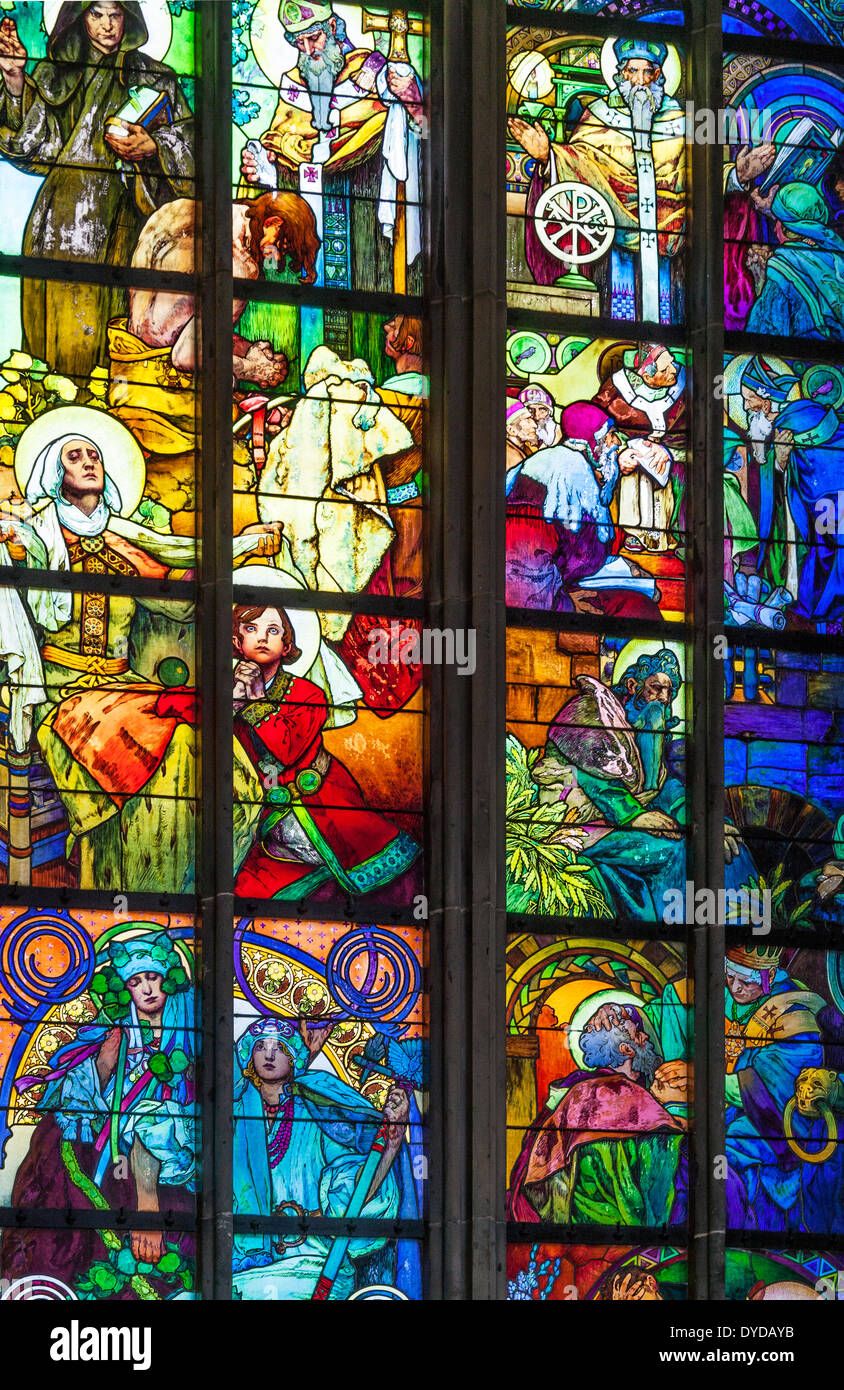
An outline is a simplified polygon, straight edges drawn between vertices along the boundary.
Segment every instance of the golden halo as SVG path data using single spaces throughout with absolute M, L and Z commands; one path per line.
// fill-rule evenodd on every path
M 70 405 L 47 411 L 25 428 L 16 446 L 14 466 L 19 489 L 24 494 L 37 457 L 51 442 L 65 435 L 78 434 L 93 440 L 100 452 L 106 471 L 119 490 L 122 505 L 119 515 L 129 518 L 135 512 L 143 495 L 146 479 L 145 461 L 137 440 L 121 422 L 106 412 L 89 407 Z
M 671 97 L 680 85 L 682 73 L 680 59 L 675 45 L 667 44 L 667 53 L 662 69 L 665 85 L 665 94 Z M 615 89 L 615 78 L 618 62 L 613 47 L 621 35 L 616 35 L 605 40 L 601 52 L 601 69 L 607 86 L 611 91 Z
M 656 1048 L 658 1041 L 652 1024 L 646 1014 L 642 1000 L 630 991 L 608 988 L 589 995 L 578 1006 L 572 1016 L 567 1037 L 568 1046 L 578 1070 L 584 1069 L 584 1060 L 580 1040 L 585 1024 L 604 1004 L 614 1003 L 635 1008 L 642 1020 L 642 1028 Z
M 628 667 L 635 664 L 642 655 L 654 655 L 658 650 L 667 649 L 673 653 L 679 664 L 681 678 L 685 683 L 686 677 L 685 651 L 682 643 L 654 637 L 646 639 L 633 639 L 620 650 L 615 660 L 612 676 L 612 685 L 616 685 Z
M 172 37 L 172 19 L 165 0 L 139 0 L 140 6 L 149 36 L 146 42 L 139 50 L 155 60 L 162 60 L 169 49 Z M 47 33 L 51 34 L 56 22 L 63 0 L 43 0 L 43 24 Z
M 725 365 L 721 384 L 726 413 L 730 421 L 742 430 L 749 429 L 749 423 L 743 399 L 741 395 L 741 381 L 747 366 L 758 354 L 746 352 L 732 357 Z M 765 353 L 766 360 L 770 363 L 773 370 L 784 375 L 792 375 L 792 368 L 784 359 Z M 799 397 L 799 383 L 796 379 L 791 395 L 796 391 Z
M 529 50 L 517 53 L 511 60 L 508 66 L 508 76 L 510 85 L 518 95 L 524 97 L 532 82 L 536 85 L 536 99 L 541 100 L 554 92 L 554 73 L 546 56 L 541 52 Z
M 315 610 L 295 610 L 283 604 L 292 627 L 296 644 L 300 648 L 302 655 L 294 664 L 284 666 L 285 671 L 294 676 L 306 676 L 319 655 L 321 636 L 319 616 Z M 247 583 L 262 588 L 294 588 L 305 589 L 305 585 L 298 579 L 287 572 L 270 565 L 255 564 L 239 571 L 236 585 Z
M 296 67 L 299 55 L 297 50 L 288 43 L 279 16 L 279 0 L 259 0 L 253 12 L 250 27 L 250 41 L 258 65 L 274 87 L 280 87 L 282 76 Z M 367 42 L 360 26 L 361 13 L 359 6 L 335 4 L 331 7 L 334 13 L 346 21 L 347 36 L 354 48 L 372 48 L 372 41 Z

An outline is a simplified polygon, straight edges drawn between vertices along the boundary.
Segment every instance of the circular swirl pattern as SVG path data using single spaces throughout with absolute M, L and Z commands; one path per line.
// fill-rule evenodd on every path
M 371 1285 L 356 1291 L 349 1295 L 348 1302 L 360 1299 L 382 1301 L 409 1301 L 408 1295 L 394 1286 L 382 1285 Z
M 9 923 L 0 936 L 0 968 L 8 996 L 3 1002 L 17 1021 L 26 1021 L 45 1007 L 73 1000 L 86 989 L 94 972 L 94 947 L 89 937 L 72 919 L 47 912 L 29 912 Z M 37 949 L 46 935 L 61 943 L 67 955 L 67 963 L 58 974 L 47 974 L 39 963 Z
M 77 1294 L 60 1280 L 44 1275 L 35 1275 L 21 1278 L 13 1282 L 2 1294 L 2 1301 L 77 1301 Z
M 353 1017 L 378 1024 L 381 1032 L 395 1035 L 404 1031 L 402 1025 L 415 1005 L 420 987 L 420 966 L 411 949 L 399 938 L 375 926 L 362 926 L 351 930 L 334 945 L 327 960 L 326 973 L 329 990 L 333 1000 Z M 366 972 L 361 986 L 354 983 L 356 968 L 362 956 L 366 956 Z

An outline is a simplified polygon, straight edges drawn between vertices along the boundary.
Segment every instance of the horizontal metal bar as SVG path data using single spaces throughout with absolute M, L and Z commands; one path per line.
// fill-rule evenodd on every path
M 381 1220 L 370 1218 L 359 1218 L 351 1219 L 319 1217 L 251 1216 L 235 1215 L 233 1219 L 233 1228 L 236 1233 L 256 1233 L 265 1232 L 306 1236 L 310 1234 L 332 1236 L 342 1238 L 346 1236 L 369 1237 L 400 1237 L 414 1239 L 424 1239 L 428 1224 L 422 1220 Z
M 376 923 L 383 926 L 424 927 L 428 919 L 416 919 L 410 911 L 404 911 L 388 906 L 369 903 L 364 907 L 358 906 L 356 899 L 347 899 L 333 907 L 322 903 L 308 904 L 307 900 L 302 904 L 289 900 L 282 901 L 270 898 L 243 898 L 235 896 L 234 901 L 235 919 L 270 918 L 299 921 L 338 922 L 351 925 Z
M 426 299 L 420 296 L 398 295 L 393 293 L 290 284 L 274 281 L 243 279 L 233 280 L 234 298 L 253 301 L 328 309 L 344 308 L 354 311 L 391 314 L 401 313 L 419 316 L 426 311 Z
M 799 928 L 800 935 L 797 939 L 794 927 L 778 929 L 774 927 L 762 936 L 749 934 L 747 929 L 739 929 L 726 924 L 726 947 L 746 946 L 753 947 L 776 945 L 795 950 L 820 950 L 827 954 L 832 953 L 844 953 L 844 940 L 842 940 L 841 926 L 830 923 L 807 923 Z
M 795 652 L 799 654 L 844 656 L 844 647 L 839 635 L 817 634 L 803 631 L 785 630 L 780 632 L 750 624 L 738 627 L 724 624 L 722 631 L 732 647 Z
M 687 943 L 690 924 L 651 923 L 619 918 L 601 920 L 507 913 L 507 937 L 528 934 L 565 937 L 574 936 L 597 940 L 615 938 L 655 940 L 683 944 Z
M 754 1250 L 767 1250 L 774 1253 L 805 1252 L 844 1251 L 844 1233 L 808 1233 L 794 1230 L 773 1232 L 751 1231 L 728 1229 L 725 1233 L 725 1241 L 727 1248 L 744 1248 Z
M 565 1226 L 552 1223 L 515 1223 L 507 1222 L 507 1244 L 536 1244 L 568 1246 L 649 1246 L 664 1244 L 681 1249 L 688 1248 L 689 1234 L 687 1226 L 637 1227 L 580 1224 Z M 727 1248 L 742 1248 L 786 1253 L 790 1251 L 804 1252 L 844 1251 L 844 1233 L 809 1233 L 797 1231 L 768 1232 L 727 1229 L 725 1239 Z M 704 1232 L 697 1232 L 694 1239 L 704 1239 Z
M 777 335 L 733 330 L 724 333 L 725 356 L 734 356 L 744 352 L 759 353 L 802 362 L 817 362 L 825 364 L 840 365 L 842 354 L 842 344 L 836 341 L 804 340 L 794 337 L 781 337 Z
M 62 907 L 71 910 L 107 910 L 115 908 L 118 900 L 122 911 L 125 899 L 127 912 L 133 915 L 148 912 L 169 912 L 175 914 L 199 916 L 200 901 L 195 895 L 160 894 L 149 892 L 77 890 L 59 886 L 39 887 L 17 884 L 1 884 L 0 889 L 0 905 L 51 909 Z
M 196 583 L 188 580 L 152 579 L 139 576 L 132 577 L 106 574 L 93 574 L 74 571 L 45 570 L 0 565 L 0 587 L 6 586 L 20 590 L 34 589 L 67 592 L 121 594 L 140 597 L 168 598 L 177 601 L 195 600 L 198 592 Z
M 670 622 L 621 618 L 583 613 L 562 613 L 554 611 L 507 607 L 507 628 L 529 628 L 567 633 L 580 633 L 607 636 L 652 638 L 678 642 L 691 641 L 693 633 L 689 622 Z
M 192 274 L 84 262 L 17 256 L 0 253 L 0 277 L 43 280 L 107 286 L 123 289 L 139 288 L 194 295 L 197 287 L 196 277 Z M 422 315 L 427 303 L 423 297 L 382 292 L 288 284 L 260 279 L 234 279 L 232 297 L 242 300 L 332 309 L 340 308 L 369 313 Z
M 106 910 L 113 909 L 119 901 L 122 912 L 135 916 L 146 912 L 188 915 L 201 919 L 203 903 L 196 896 L 115 890 L 108 892 L 57 887 L 36 887 L 17 884 L 2 884 L 0 888 L 0 905 L 31 909 Z M 336 922 L 352 925 L 376 922 L 382 925 L 426 928 L 428 919 L 419 919 L 411 912 L 384 905 L 380 908 L 370 903 L 364 908 L 348 900 L 339 905 L 316 903 L 311 905 L 268 898 L 245 899 L 233 897 L 234 911 L 238 919 L 264 918 L 301 921 Z
M 246 569 L 234 571 L 233 581 L 236 599 L 240 602 L 244 600 L 260 602 L 269 605 L 276 605 L 280 602 L 301 609 L 370 615 L 374 617 L 387 616 L 423 618 L 425 609 L 424 601 L 363 593 L 342 594 L 331 591 L 318 591 L 250 584 L 242 575 L 247 576 L 250 570 Z
M 78 283 L 85 283 L 122 288 L 146 288 L 193 294 L 196 288 L 196 280 L 193 274 L 78 261 L 25 256 L 0 253 L 0 276 Z
M 609 18 L 576 12 L 572 10 L 560 11 L 539 10 L 535 8 L 523 9 L 516 5 L 507 4 L 507 26 L 514 26 L 549 29 L 578 36 L 615 36 L 622 32 L 627 32 L 627 26 L 633 24 L 635 34 L 647 38 L 671 42 L 677 36 L 685 37 L 686 25 L 664 24 L 628 16 Z M 682 11 L 686 7 L 678 0 L 675 8 Z
M 547 328 L 564 336 L 573 336 L 641 341 L 657 341 L 667 346 L 688 347 L 688 330 L 683 326 L 613 319 L 608 317 L 596 317 L 549 311 L 509 307 L 507 313 L 508 329 L 538 329 Z M 526 282 L 524 287 L 535 291 L 542 288 Z
M 581 1223 L 568 1225 L 543 1222 L 533 1223 L 516 1223 L 507 1221 L 507 1245 L 535 1243 L 586 1246 L 631 1246 L 663 1244 L 684 1248 L 688 1245 L 688 1228 L 684 1225 L 666 1225 L 659 1227 L 641 1227 Z
M 115 1209 L 38 1208 L 14 1206 L 0 1209 L 0 1228 L 27 1229 L 62 1229 L 167 1230 L 182 1232 L 196 1231 L 196 1220 L 184 1212 L 161 1211 L 156 1213 L 131 1211 L 123 1207 Z
M 770 57 L 788 62 L 800 62 L 814 65 L 820 63 L 826 65 L 844 63 L 844 48 L 837 45 L 811 42 L 799 39 L 776 38 L 734 33 L 725 31 L 723 37 L 725 54 L 756 55 Z

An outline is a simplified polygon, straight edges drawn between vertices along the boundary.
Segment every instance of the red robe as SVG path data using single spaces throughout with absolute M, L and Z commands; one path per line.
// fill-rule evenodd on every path
M 236 889 L 238 896 L 257 897 L 287 896 L 292 884 L 311 891 L 332 877 L 349 893 L 365 894 L 398 878 L 418 858 L 419 846 L 406 832 L 398 830 L 384 815 L 366 808 L 363 792 L 348 770 L 325 750 L 321 734 L 329 715 L 325 693 L 310 680 L 281 673 L 274 681 L 265 700 L 248 703 L 234 718 L 235 734 L 256 770 L 269 753 L 279 766 L 278 789 L 270 789 L 257 838 L 237 874 Z M 271 835 L 282 817 L 292 812 L 313 847 L 320 853 L 321 863 L 275 857 Z

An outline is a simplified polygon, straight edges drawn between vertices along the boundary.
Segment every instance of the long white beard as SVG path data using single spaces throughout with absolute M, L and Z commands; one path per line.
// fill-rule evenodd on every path
M 554 444 L 556 435 L 556 425 L 554 419 L 550 417 L 537 423 L 536 428 L 537 437 L 544 446 L 551 446 Z
M 766 459 L 768 442 L 774 432 L 775 426 L 773 421 L 761 411 L 749 412 L 749 431 L 752 455 L 759 465 L 765 465 Z
M 750 439 L 755 442 L 766 442 L 774 431 L 774 423 L 763 411 L 756 411 L 749 414 L 749 431 Z
M 332 127 L 329 119 L 330 103 L 337 75 L 341 71 L 345 61 L 341 44 L 333 36 L 329 36 L 321 54 L 313 57 L 301 53 L 297 66 L 311 97 L 314 124 L 319 132 L 323 134 L 329 133 Z
M 664 97 L 664 82 L 654 82 L 649 85 L 633 85 L 630 81 L 619 78 L 617 87 L 631 114 L 633 130 L 645 133 L 651 132 L 655 115 L 660 108 Z

